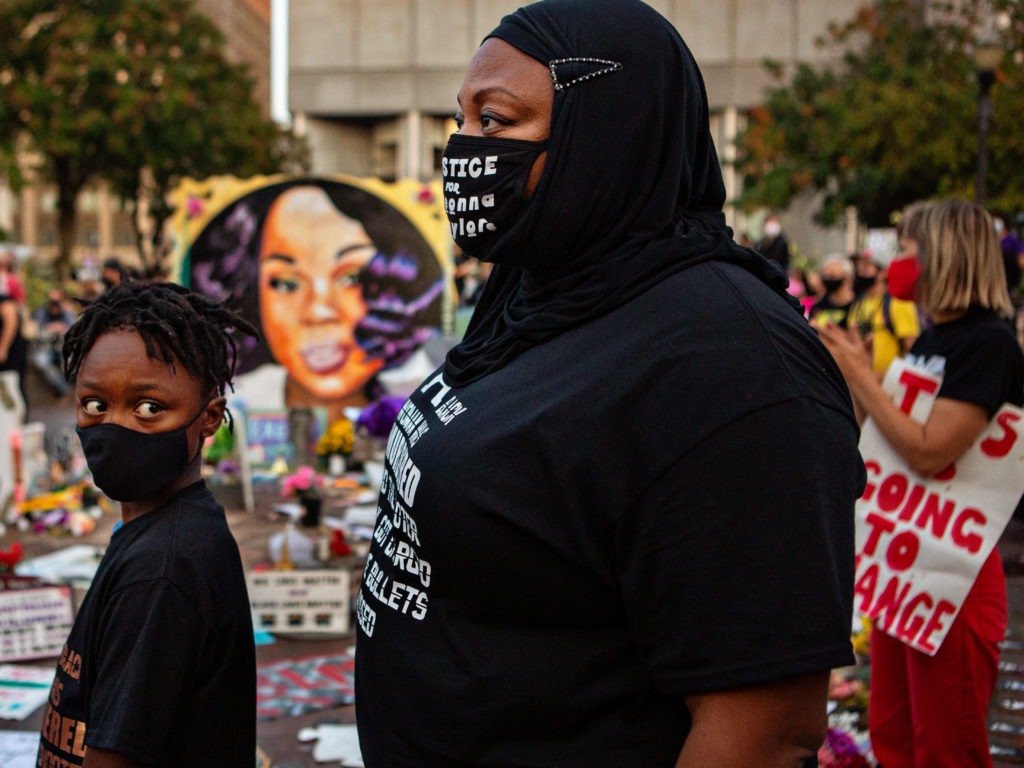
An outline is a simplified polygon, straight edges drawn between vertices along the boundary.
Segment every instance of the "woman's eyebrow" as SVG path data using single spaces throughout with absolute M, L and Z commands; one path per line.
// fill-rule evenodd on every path
M 335 260 L 339 261 L 348 254 L 354 251 L 366 249 L 372 249 L 376 247 L 369 243 L 364 243 L 362 244 L 354 244 L 341 249 L 335 254 Z
M 294 257 L 284 254 L 276 253 L 272 253 L 264 257 L 264 260 L 278 260 L 283 261 L 290 264 L 294 264 L 296 260 Z
M 494 92 L 502 93 L 513 99 L 519 99 L 518 95 L 503 86 L 493 85 L 495 86 L 487 86 L 474 92 L 471 97 L 471 101 L 475 103 L 479 103 Z M 457 103 L 462 106 L 461 93 L 456 96 Z

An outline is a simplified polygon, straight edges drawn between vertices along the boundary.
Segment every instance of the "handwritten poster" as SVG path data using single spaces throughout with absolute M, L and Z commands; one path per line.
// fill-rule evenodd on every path
M 888 634 L 929 655 L 936 654 L 982 566 L 996 545 L 1024 489 L 1024 409 L 1004 404 L 972 446 L 955 463 L 931 479 L 913 472 L 902 457 L 893 450 L 871 419 L 864 424 L 860 445 L 868 476 L 868 484 L 856 507 L 857 559 L 855 587 L 855 611 L 876 621 L 876 626 Z M 894 402 L 916 421 L 925 423 L 942 380 L 896 359 L 888 371 L 884 385 Z

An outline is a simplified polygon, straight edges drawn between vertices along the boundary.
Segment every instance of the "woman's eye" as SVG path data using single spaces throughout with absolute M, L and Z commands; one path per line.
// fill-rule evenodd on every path
M 481 129 L 484 131 L 492 130 L 501 128 L 510 124 L 508 120 L 503 119 L 489 113 L 483 112 L 480 119 Z
M 160 405 L 150 402 L 144 402 L 139 405 L 137 409 L 139 417 L 148 418 L 156 416 L 164 410 Z
M 461 112 L 454 114 L 452 119 L 453 119 L 458 129 L 462 130 L 461 129 L 465 121 L 463 116 Z
M 350 288 L 359 286 L 359 272 L 349 272 L 338 275 L 335 279 L 336 286 L 340 288 Z
M 284 294 L 291 294 L 299 291 L 300 285 L 298 281 L 290 278 L 276 276 L 269 279 L 269 286 L 273 291 Z
M 99 416 L 105 411 L 105 407 L 100 401 L 93 399 L 88 399 L 81 402 L 81 409 L 88 415 L 93 416 Z

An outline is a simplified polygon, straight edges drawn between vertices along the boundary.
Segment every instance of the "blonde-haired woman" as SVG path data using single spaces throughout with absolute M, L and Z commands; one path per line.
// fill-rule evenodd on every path
M 890 292 L 917 301 L 932 323 L 910 350 L 908 361 L 942 378 L 933 409 L 924 425 L 913 420 L 893 403 L 872 374 L 869 357 L 855 332 L 829 325 L 820 335 L 842 369 L 860 414 L 870 416 L 889 443 L 917 473 L 930 478 L 953 463 L 973 444 L 1002 403 L 1024 404 L 1024 357 L 1007 320 L 1012 314 L 997 237 L 990 215 L 977 204 L 956 200 L 913 205 L 906 212 L 900 228 L 901 257 L 890 266 Z M 1007 618 L 1005 581 L 997 548 L 984 565 L 939 651 L 930 657 L 879 631 L 872 636 L 872 693 L 868 717 L 873 749 L 884 768 L 961 768 L 990 765 L 986 726 L 987 707 L 996 681 L 999 641 L 1003 638 Z

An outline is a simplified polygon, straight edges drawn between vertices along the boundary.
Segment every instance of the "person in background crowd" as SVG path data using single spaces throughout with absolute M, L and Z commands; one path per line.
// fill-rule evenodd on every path
M 812 323 L 819 326 L 827 322 L 833 322 L 843 328 L 847 327 L 848 314 L 855 297 L 853 286 L 853 267 L 849 258 L 836 254 L 825 257 L 819 272 L 825 294 L 811 306 L 808 316 Z
M 784 269 L 788 269 L 790 261 L 789 243 L 782 229 L 778 216 L 770 215 L 765 220 L 763 227 L 763 237 L 756 245 L 756 249 L 763 255 L 776 262 Z
M 18 385 L 23 401 L 27 405 L 28 401 L 25 378 L 28 354 L 28 344 L 22 330 L 22 315 L 20 303 L 10 292 L 13 282 L 6 279 L 7 275 L 0 274 L 0 371 L 12 371 L 18 374 Z
M 236 335 L 255 334 L 255 329 L 227 308 L 175 284 L 124 282 L 97 299 L 67 332 L 63 349 L 65 377 L 74 384 L 78 403 L 77 430 L 95 485 L 121 505 L 122 527 L 116 530 L 76 616 L 59 661 L 43 721 L 37 765 L 112 768 L 147 766 L 206 766 L 252 768 L 255 762 L 256 681 L 253 630 L 242 561 L 224 513 L 200 477 L 202 445 L 220 427 L 225 415 L 225 393 L 234 372 Z
M 61 397 L 69 393 L 69 387 L 61 371 L 60 350 L 64 336 L 69 327 L 75 322 L 76 316 L 68 307 L 64 293 L 60 288 L 53 288 L 48 292 L 47 302 L 37 308 L 32 317 L 36 327 L 36 335 L 33 341 L 32 362 L 49 386 Z
M 116 257 L 110 257 L 103 261 L 100 277 L 105 291 L 111 290 L 119 285 L 126 276 L 126 269 Z
M 923 477 L 932 477 L 955 462 L 976 440 L 997 410 L 1006 402 L 1024 406 L 1024 357 L 1006 321 L 1012 311 L 1006 287 L 998 243 L 990 216 L 976 203 L 952 200 L 911 206 L 900 221 L 902 257 L 889 265 L 890 289 L 897 298 L 916 298 L 932 323 L 914 343 L 907 360 L 943 376 L 934 406 L 924 425 L 915 421 L 887 396 L 872 368 L 870 356 L 856 333 L 829 322 L 820 333 L 843 372 L 860 414 L 870 416 L 890 445 Z M 1006 586 L 997 547 L 985 562 L 937 654 L 931 657 L 878 630 L 872 633 L 869 727 L 874 753 L 884 768 L 961 768 L 991 766 L 986 723 L 988 704 L 996 682 L 999 647 L 1007 625 Z
M 1015 316 L 1013 322 L 1019 343 L 1024 347 L 1024 282 L 1024 241 L 1020 238 L 1019 228 L 1009 229 L 1004 224 L 1006 218 L 995 218 L 997 234 L 1001 236 L 1000 243 L 1009 294 L 1015 311 Z
M 884 267 L 865 254 L 859 254 L 853 257 L 855 274 L 854 289 L 860 293 L 850 308 L 847 322 L 848 328 L 856 328 L 861 337 L 869 341 L 872 352 L 872 368 L 880 380 L 895 357 L 903 357 L 910 349 L 920 333 L 920 327 L 917 308 L 913 302 L 896 299 L 888 292 Z
M 789 279 L 787 291 L 798 300 L 805 316 L 809 315 L 810 309 L 824 294 L 823 288 L 817 273 L 806 269 L 791 268 L 789 272 Z
M 725 188 L 710 132 L 708 103 L 698 66 L 673 25 L 638 0 L 543 0 L 508 15 L 477 49 L 458 95 L 457 125 L 442 158 L 449 222 L 458 246 L 495 266 L 463 340 L 408 398 L 390 435 L 377 524 L 357 602 L 356 703 L 360 742 L 366 767 L 414 766 L 784 768 L 813 765 L 824 736 L 829 670 L 852 662 L 853 510 L 864 481 L 851 402 L 840 373 L 786 290 L 787 276 L 777 264 L 735 243 L 724 219 Z M 494 205 L 481 214 L 471 201 L 494 194 Z M 470 174 L 488 162 L 494 174 Z M 624 127 L 622 115 L 643 116 Z
M 7 293 L 19 306 L 23 306 L 26 300 L 26 295 L 23 283 L 18 275 L 18 262 L 13 252 L 9 249 L 0 247 L 0 293 Z

